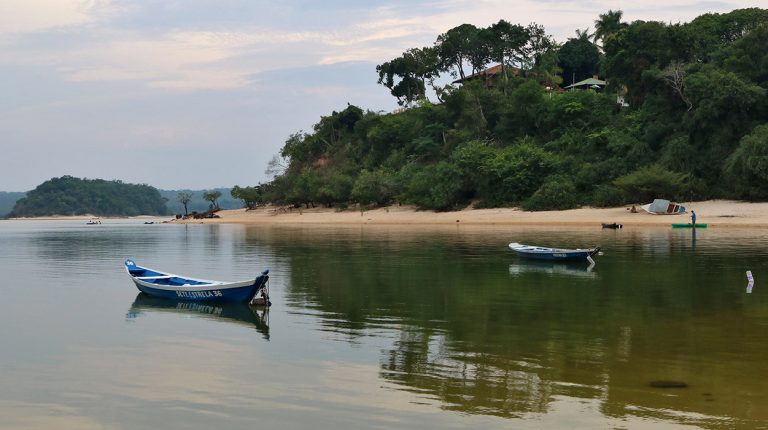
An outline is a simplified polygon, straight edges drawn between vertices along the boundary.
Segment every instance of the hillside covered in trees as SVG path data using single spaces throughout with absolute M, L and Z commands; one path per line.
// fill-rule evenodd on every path
M 17 200 L 24 197 L 27 194 L 23 192 L 4 192 L 0 191 L 0 218 L 5 217 L 11 211 L 15 204 Z
M 713 198 L 768 200 L 768 10 L 753 8 L 722 14 L 705 14 L 688 23 L 673 24 L 650 21 L 623 22 L 621 11 L 610 11 L 597 17 L 594 34 L 582 29 L 562 44 L 555 42 L 540 25 L 520 26 L 502 20 L 486 29 L 464 24 L 438 36 L 433 46 L 413 49 L 377 66 L 378 80 L 405 107 L 396 113 L 381 114 L 350 105 L 321 118 L 311 131 L 292 134 L 269 167 L 276 177 L 258 189 L 265 200 L 300 205 L 384 205 L 399 202 L 445 211 L 472 203 L 477 207 L 521 206 L 530 210 L 571 208 L 581 205 L 606 206 L 648 201 L 655 197 L 685 200 Z M 598 83 L 566 91 L 564 87 L 598 74 Z M 495 75 L 478 73 L 496 65 Z M 453 84 L 438 86 L 449 77 L 456 80 Z
M 109 181 L 97 179 L 82 179 L 69 176 L 64 176 L 46 181 L 27 193 L 25 197 L 18 200 L 8 217 L 27 217 L 57 215 L 75 215 L 118 216 L 157 215 L 167 215 L 169 212 L 164 200 L 160 195 L 157 189 L 148 185 L 125 184 L 121 181 Z

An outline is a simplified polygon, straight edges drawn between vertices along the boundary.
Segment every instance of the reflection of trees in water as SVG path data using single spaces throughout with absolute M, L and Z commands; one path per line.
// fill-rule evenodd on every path
M 441 400 L 445 408 L 470 413 L 515 417 L 530 413 L 546 413 L 558 396 L 599 400 L 603 415 L 613 417 L 638 416 L 717 428 L 720 417 L 731 417 L 737 422 L 751 423 L 760 412 L 750 411 L 746 401 L 753 397 L 768 401 L 768 394 L 756 383 L 753 375 L 765 373 L 759 358 L 768 355 L 768 342 L 753 342 L 748 339 L 766 339 L 759 322 L 767 315 L 749 318 L 751 305 L 742 300 L 741 270 L 709 270 L 713 267 L 738 267 L 742 260 L 730 252 L 716 253 L 710 244 L 707 253 L 694 255 L 681 245 L 662 255 L 643 252 L 643 246 L 630 245 L 601 257 L 595 269 L 599 276 L 589 277 L 537 271 L 509 274 L 511 256 L 493 252 L 479 256 L 448 241 L 389 243 L 359 241 L 351 244 L 336 243 L 331 247 L 305 240 L 292 247 L 289 295 L 295 308 L 314 309 L 324 330 L 346 334 L 346 341 L 358 343 L 367 336 L 387 336 L 395 329 L 398 339 L 381 353 L 381 377 L 414 394 Z M 691 387 L 676 393 L 650 387 L 648 382 L 662 379 L 683 380 Z M 727 292 L 735 272 L 738 277 L 738 294 Z M 684 239 L 673 237 L 672 245 Z
M 404 390 L 418 395 L 436 398 L 442 401 L 445 409 L 476 414 L 483 414 L 507 417 L 518 417 L 527 412 L 546 412 L 552 393 L 552 382 L 544 379 L 533 368 L 532 363 L 514 363 L 501 357 L 488 354 L 457 351 L 446 348 L 446 336 L 440 335 L 430 336 L 423 332 L 403 330 L 400 337 L 390 350 L 384 352 L 381 364 L 381 377 L 402 386 Z

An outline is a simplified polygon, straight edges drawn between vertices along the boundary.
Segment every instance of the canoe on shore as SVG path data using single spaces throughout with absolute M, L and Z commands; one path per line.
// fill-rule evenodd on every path
M 693 228 L 694 226 L 693 224 L 689 223 L 674 223 L 670 225 L 673 227 L 671 228 Z M 695 228 L 707 228 L 708 224 L 702 223 L 697 223 L 696 225 L 695 223 Z

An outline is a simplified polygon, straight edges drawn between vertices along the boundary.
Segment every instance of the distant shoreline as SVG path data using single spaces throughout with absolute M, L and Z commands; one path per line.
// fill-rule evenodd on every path
M 232 210 L 223 210 L 217 213 L 221 218 L 177 220 L 170 223 L 209 224 L 282 225 L 299 224 L 358 225 L 439 225 L 462 224 L 466 225 L 553 226 L 585 226 L 615 223 L 628 227 L 645 226 L 669 227 L 673 223 L 690 223 L 690 214 L 672 215 L 655 215 L 647 213 L 637 206 L 637 213 L 632 213 L 629 206 L 610 208 L 585 208 L 557 211 L 528 212 L 513 208 L 471 209 L 449 212 L 420 211 L 408 206 L 391 206 L 362 212 L 351 209 L 341 211 L 325 208 L 308 209 L 268 207 L 248 211 L 244 209 Z M 768 228 L 768 203 L 756 203 L 722 200 L 683 203 L 686 208 L 696 210 L 698 223 L 704 223 L 711 227 L 735 227 Z
M 528 212 L 513 208 L 475 209 L 470 208 L 458 211 L 442 212 L 419 210 L 411 206 L 392 206 L 363 211 L 351 209 L 339 210 L 328 208 L 293 208 L 269 206 L 253 210 L 238 209 L 217 211 L 218 218 L 176 220 L 171 216 L 156 216 L 148 215 L 129 217 L 59 216 L 12 218 L 7 220 L 73 220 L 88 221 L 94 219 L 140 219 L 163 220 L 170 224 L 229 224 L 262 225 L 400 225 L 424 226 L 429 225 L 528 226 L 598 226 L 604 223 L 616 223 L 626 227 L 668 227 L 673 223 L 690 223 L 690 213 L 678 215 L 651 215 L 637 207 L 637 213 L 632 213 L 629 206 L 610 208 L 583 208 L 559 211 Z M 705 223 L 711 228 L 768 228 L 768 203 L 754 203 L 724 200 L 681 203 L 689 210 L 694 209 L 698 215 L 697 223 Z
M 0 219 L 3 220 L 17 221 L 30 220 L 38 220 L 42 221 L 47 220 L 80 220 L 84 221 L 95 220 L 124 219 L 169 219 L 173 217 L 170 215 L 149 215 L 127 216 L 123 217 L 119 216 L 104 216 L 82 215 L 49 215 L 51 216 L 29 217 L 19 217 Z

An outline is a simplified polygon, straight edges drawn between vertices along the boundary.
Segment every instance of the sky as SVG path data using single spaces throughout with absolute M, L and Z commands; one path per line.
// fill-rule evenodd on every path
M 247 186 L 270 180 L 266 167 L 292 133 L 309 130 L 321 117 L 345 109 L 348 103 L 367 110 L 389 112 L 398 106 L 386 88 L 377 84 L 376 65 L 396 57 L 409 48 L 431 46 L 439 34 L 466 22 L 483 28 L 501 19 L 525 25 L 535 21 L 562 43 L 578 29 L 593 28 L 595 18 L 610 9 L 624 11 L 624 21 L 647 20 L 686 22 L 705 12 L 725 12 L 744 7 L 768 7 L 768 0 L 632 0 L 427 0 L 423 1 L 305 0 L 0 0 L 0 191 L 28 191 L 48 179 L 64 175 L 148 184 L 163 189 L 208 189 L 216 187 Z

